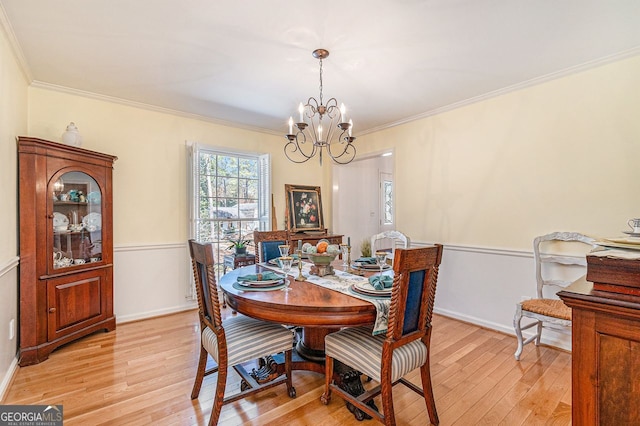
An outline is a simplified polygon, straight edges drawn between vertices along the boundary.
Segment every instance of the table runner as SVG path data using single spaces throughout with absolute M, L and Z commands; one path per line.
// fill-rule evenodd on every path
M 376 308 L 377 315 L 373 329 L 373 335 L 378 335 L 386 332 L 388 325 L 388 317 L 390 305 L 390 297 L 382 298 L 365 296 L 354 292 L 350 289 L 352 285 L 358 282 L 368 282 L 368 278 L 352 274 L 346 272 L 334 267 L 335 275 L 327 275 L 323 277 L 319 277 L 310 273 L 312 263 L 307 262 L 303 262 L 302 271 L 308 282 L 358 298 L 372 303 Z M 281 269 L 276 266 L 268 264 L 261 265 L 279 272 L 284 273 Z M 288 275 L 295 278 L 299 273 L 298 268 L 292 268 Z M 384 274 L 393 276 L 393 269 L 382 272 Z

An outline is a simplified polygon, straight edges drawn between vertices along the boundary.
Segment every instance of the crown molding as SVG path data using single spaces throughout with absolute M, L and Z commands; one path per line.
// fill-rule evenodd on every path
M 362 135 L 376 132 L 432 116 L 448 112 L 466 106 L 513 92 L 534 86 L 557 79 L 585 71 L 634 56 L 640 55 L 640 45 L 633 48 L 578 65 L 512 85 L 441 107 L 416 115 L 382 125 L 359 132 Z
M 201 115 L 140 102 L 97 93 L 49 83 L 37 80 L 33 80 L 30 85 L 35 88 L 40 88 L 83 97 L 101 101 L 119 104 L 135 108 L 177 116 L 185 118 L 203 121 L 218 125 L 262 133 L 266 133 L 274 135 L 281 135 L 272 130 L 257 127 Z
M 1 3 L 0 5 L 0 25 L 8 41 L 14 56 L 19 65 L 20 69 L 28 83 L 32 82 L 33 78 L 29 67 L 11 24 Z

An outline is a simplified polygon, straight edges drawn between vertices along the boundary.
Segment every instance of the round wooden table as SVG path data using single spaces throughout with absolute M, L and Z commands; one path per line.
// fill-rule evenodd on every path
M 303 359 L 294 361 L 294 368 L 315 371 L 324 374 L 324 336 L 343 327 L 373 324 L 376 317 L 376 309 L 374 305 L 364 300 L 310 283 L 295 281 L 293 277 L 288 276 L 291 291 L 285 292 L 280 290 L 266 291 L 247 291 L 237 290 L 233 286 L 238 276 L 258 273 L 271 270 L 261 265 L 257 264 L 232 270 L 220 278 L 219 286 L 223 291 L 228 305 L 233 309 L 245 315 L 272 322 L 302 327 L 302 335 L 296 347 L 298 353 Z M 298 270 L 292 270 L 296 275 Z

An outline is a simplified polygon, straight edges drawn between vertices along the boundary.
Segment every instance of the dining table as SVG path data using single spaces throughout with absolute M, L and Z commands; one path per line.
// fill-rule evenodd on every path
M 242 267 L 229 271 L 220 278 L 218 284 L 223 293 L 227 305 L 233 310 L 250 317 L 294 327 L 300 331 L 292 358 L 292 369 L 312 371 L 325 374 L 325 362 L 324 337 L 344 327 L 368 325 L 373 325 L 372 330 L 376 330 L 382 320 L 384 329 L 379 329 L 376 333 L 383 333 L 386 329 L 386 316 L 390 302 L 389 297 L 365 297 L 344 291 L 344 287 L 339 291 L 310 281 L 322 281 L 326 284 L 360 282 L 367 281 L 369 277 L 376 273 L 375 269 L 356 270 L 342 264 L 342 260 L 335 260 L 332 264 L 335 273 L 320 279 L 310 274 L 310 262 L 305 262 L 305 281 L 298 281 L 301 271 L 294 267 L 287 276 L 289 291 L 284 291 L 280 288 L 266 290 L 262 288 L 251 291 L 239 286 L 238 278 L 273 272 L 282 274 L 281 270 L 272 264 L 262 263 Z M 365 392 L 359 373 L 349 367 L 337 362 L 334 366 L 336 383 L 348 392 L 358 396 Z M 371 417 L 350 404 L 346 405 L 358 421 Z M 393 270 L 386 264 L 385 274 L 393 276 Z M 376 410 L 375 404 L 371 400 L 370 405 Z
M 218 284 L 223 292 L 227 305 L 233 310 L 250 317 L 300 328 L 301 334 L 296 345 L 297 357 L 294 353 L 293 369 L 316 371 L 324 374 L 324 340 L 325 336 L 344 327 L 368 325 L 373 325 L 377 316 L 376 305 L 371 301 L 318 285 L 308 281 L 297 281 L 298 268 L 292 269 L 286 279 L 289 281 L 289 292 L 278 289 L 270 291 L 245 291 L 234 286 L 239 277 L 276 271 L 282 273 L 276 266 L 262 263 L 238 268 L 230 271 L 221 277 Z M 340 259 L 332 263 L 338 272 L 343 268 Z M 365 277 L 372 275 L 375 271 L 358 272 Z M 346 272 L 341 272 L 342 277 Z

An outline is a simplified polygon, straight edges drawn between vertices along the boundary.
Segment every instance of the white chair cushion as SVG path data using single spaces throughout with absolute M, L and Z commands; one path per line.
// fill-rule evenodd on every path
M 386 335 L 373 336 L 371 327 L 354 327 L 341 330 L 325 337 L 325 351 L 328 356 L 332 357 L 380 382 L 382 347 Z M 420 367 L 426 362 L 428 349 L 420 339 L 394 349 L 392 360 L 392 383 L 416 368 Z
M 223 326 L 227 341 L 228 365 L 233 366 L 257 358 L 278 353 L 292 349 L 293 341 L 293 330 L 290 330 L 279 324 L 271 323 L 238 314 L 223 321 Z M 202 345 L 217 363 L 218 361 L 218 353 L 217 338 L 215 334 L 210 328 L 206 327 L 202 332 Z

